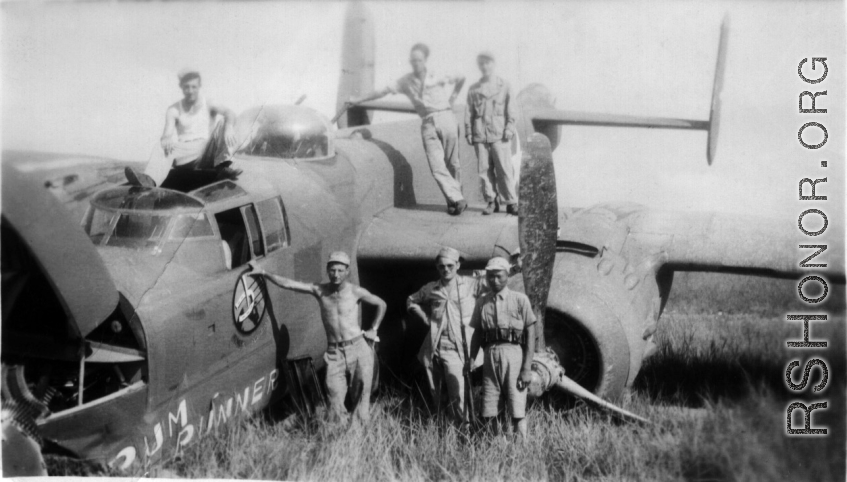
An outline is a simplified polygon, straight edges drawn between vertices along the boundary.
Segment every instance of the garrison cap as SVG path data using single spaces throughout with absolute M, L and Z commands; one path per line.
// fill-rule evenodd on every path
M 485 50 L 480 52 L 477 56 L 477 61 L 479 61 L 483 59 L 495 60 L 495 58 L 492 52 L 488 50 Z
M 511 268 L 511 264 L 505 259 L 501 257 L 495 257 L 490 259 L 486 266 L 486 271 L 495 271 L 504 270 L 508 272 Z
M 198 70 L 191 68 L 184 68 L 177 73 L 178 79 L 180 83 L 195 78 L 200 78 L 200 74 Z
M 459 251 L 453 248 L 449 247 L 443 247 L 438 253 L 435 259 L 437 260 L 439 257 L 443 257 L 458 263 L 460 260 L 461 256 Z
M 340 263 L 345 265 L 349 267 L 350 265 L 350 259 L 348 255 L 344 252 L 340 251 L 337 251 L 330 254 L 327 262 L 327 266 L 333 263 Z

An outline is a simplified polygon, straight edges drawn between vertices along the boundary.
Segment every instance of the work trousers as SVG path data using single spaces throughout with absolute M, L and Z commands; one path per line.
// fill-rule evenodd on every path
M 373 350 L 364 337 L 360 337 L 357 341 L 350 345 L 343 347 L 329 347 L 324 356 L 327 365 L 326 372 L 326 384 L 330 402 L 330 410 L 335 417 L 342 420 L 346 418 L 347 412 L 344 403 L 349 389 L 354 393 L 360 393 L 360 399 L 355 401 L 354 415 L 360 422 L 368 423 L 370 415 L 370 398 L 373 378 L 374 360 Z
M 470 420 L 465 401 L 464 364 L 457 350 L 462 349 L 443 337 L 437 352 L 434 356 L 431 371 L 431 391 L 437 407 L 440 411 L 442 386 L 446 385 L 448 398 L 447 412 L 456 423 L 466 423 Z
M 432 174 L 448 203 L 455 203 L 464 199 L 462 192 L 461 175 L 458 140 L 459 128 L 453 112 L 448 110 L 431 113 L 422 119 L 421 132 L 424 147 Z
M 478 162 L 478 168 L 483 196 L 486 202 L 493 202 L 498 194 L 502 203 L 508 205 L 517 203 L 516 186 L 513 163 L 511 156 L 511 146 L 510 141 L 500 141 L 489 143 L 475 143 L 474 146 Z
M 517 389 L 517 383 L 523 364 L 524 352 L 520 345 L 508 343 L 498 343 L 487 346 L 484 350 L 483 379 L 483 400 L 482 417 L 494 417 L 504 410 L 507 404 L 511 417 L 519 419 L 525 417 L 527 389 Z

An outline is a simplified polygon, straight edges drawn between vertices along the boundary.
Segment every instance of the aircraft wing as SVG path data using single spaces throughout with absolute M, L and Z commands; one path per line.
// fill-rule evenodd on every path
M 827 245 L 827 250 L 809 263 L 827 263 L 827 268 L 824 274 L 835 281 L 843 281 L 845 256 L 843 239 L 828 238 L 812 241 L 805 239 L 796 230 L 796 222 L 789 220 L 719 213 L 687 213 L 646 210 L 632 220 L 630 225 L 631 235 L 659 248 L 667 257 L 666 264 L 677 270 L 747 272 L 782 277 L 795 277 L 810 273 L 810 269 L 800 267 L 800 261 L 814 253 L 817 249 L 799 248 L 798 244 L 815 245 Z
M 796 224 L 789 220 L 726 213 L 704 212 L 683 212 L 651 209 L 633 205 L 601 205 L 587 209 L 575 211 L 563 225 L 559 238 L 596 247 L 620 251 L 631 245 L 644 247 L 656 260 L 657 264 L 662 264 L 674 270 L 746 273 L 778 277 L 794 277 L 811 272 L 808 268 L 801 268 L 800 261 L 816 252 L 811 248 L 798 248 L 799 244 L 827 245 L 827 250 L 808 263 L 827 263 L 825 275 L 835 281 L 843 281 L 845 256 L 843 238 L 835 236 L 813 241 L 803 240 L 796 230 Z M 608 226 L 609 221 L 613 221 L 621 227 L 613 233 L 601 227 Z

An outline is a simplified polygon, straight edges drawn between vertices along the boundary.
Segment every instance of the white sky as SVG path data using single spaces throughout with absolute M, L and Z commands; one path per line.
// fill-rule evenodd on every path
M 567 127 L 555 155 L 561 204 L 582 206 L 604 201 L 630 201 L 656 207 L 759 213 L 791 218 L 807 207 L 796 201 L 799 178 L 829 176 L 818 192 L 840 199 L 822 206 L 843 220 L 844 178 L 845 32 L 842 2 L 691 2 L 492 2 L 488 3 L 368 2 L 376 27 L 376 77 L 378 87 L 408 71 L 408 48 L 420 40 L 431 46 L 430 68 L 476 77 L 475 54 L 485 48 L 498 54 L 498 71 L 517 89 L 533 81 L 547 85 L 557 98 L 557 107 L 587 111 L 705 119 L 709 116 L 711 86 L 721 17 L 729 12 L 731 23 L 718 152 L 713 167 L 705 165 L 706 136 L 703 132 Z M 8 148 L 100 155 L 125 160 L 145 160 L 158 145 L 166 106 L 180 98 L 175 72 L 190 65 L 203 72 L 205 95 L 239 112 L 260 103 L 290 103 L 307 93 L 306 103 L 329 116 L 333 114 L 340 62 L 344 3 L 299 3 L 2 4 L 2 146 Z M 811 87 L 797 77 L 797 65 L 803 57 L 828 56 L 830 69 L 826 82 Z M 815 152 L 801 148 L 795 136 L 800 125 L 810 120 L 821 122 L 830 130 L 827 146 Z M 819 97 L 818 106 L 832 109 L 828 115 L 797 114 L 797 98 L 801 91 L 827 89 L 828 97 Z M 830 168 L 819 168 L 822 159 L 828 159 Z

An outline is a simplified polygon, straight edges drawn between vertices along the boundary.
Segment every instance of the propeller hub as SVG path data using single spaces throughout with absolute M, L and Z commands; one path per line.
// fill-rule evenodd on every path
M 535 352 L 532 364 L 532 380 L 528 387 L 528 397 L 533 398 L 540 397 L 543 393 L 554 387 L 562 378 L 565 372 L 558 359 L 557 355 L 549 347 L 543 352 Z

